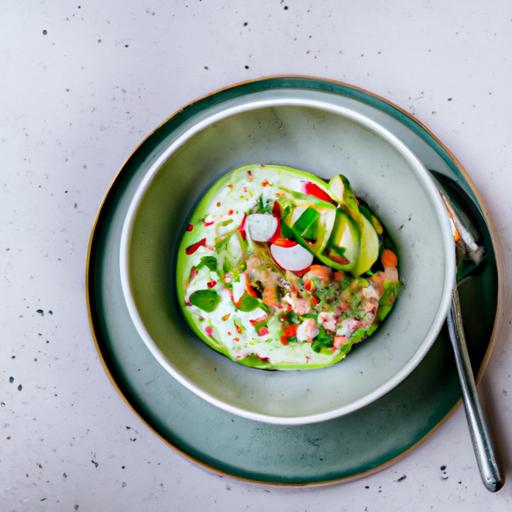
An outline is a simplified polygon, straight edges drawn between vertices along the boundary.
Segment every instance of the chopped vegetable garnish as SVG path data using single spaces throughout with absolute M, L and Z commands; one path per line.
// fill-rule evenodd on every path
M 287 167 L 250 165 L 227 173 L 199 203 L 188 224 L 178 254 L 178 297 L 186 319 L 198 335 L 212 347 L 238 363 L 259 368 L 280 369 L 318 368 L 331 365 L 345 358 L 354 344 L 360 343 L 375 332 L 394 306 L 401 287 L 399 279 L 397 250 L 385 228 L 366 203 L 356 197 L 347 178 L 341 175 L 334 176 L 328 183 L 310 174 Z

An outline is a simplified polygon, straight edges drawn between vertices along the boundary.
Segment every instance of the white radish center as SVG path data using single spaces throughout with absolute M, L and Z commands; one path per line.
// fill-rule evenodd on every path
M 272 244 L 270 248 L 271 253 L 275 261 L 285 270 L 296 271 L 304 270 L 312 264 L 314 256 L 306 249 L 298 244 L 291 247 L 283 247 L 278 245 Z
M 250 238 L 257 242 L 268 242 L 274 235 L 278 226 L 278 221 L 272 214 L 259 214 L 257 213 L 248 215 L 246 222 Z

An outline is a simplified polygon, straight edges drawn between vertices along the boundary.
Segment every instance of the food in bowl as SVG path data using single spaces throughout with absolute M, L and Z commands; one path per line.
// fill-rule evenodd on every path
M 397 250 L 383 225 L 365 202 L 356 197 L 347 178 L 337 174 L 328 183 L 312 174 L 289 167 L 270 165 L 249 165 L 230 171 L 213 185 L 196 207 L 185 230 L 178 252 L 177 267 L 177 291 L 179 304 L 189 325 L 205 343 L 234 361 L 255 368 L 281 370 L 322 368 L 343 360 L 353 347 L 373 334 L 392 309 L 400 290 Z

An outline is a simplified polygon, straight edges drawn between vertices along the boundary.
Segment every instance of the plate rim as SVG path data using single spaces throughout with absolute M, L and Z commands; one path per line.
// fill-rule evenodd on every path
M 249 84 L 274 80 L 295 79 L 334 85 L 355 91 L 383 103 L 396 110 L 422 129 L 446 154 L 463 177 L 474 196 L 488 229 L 496 260 L 497 292 L 496 313 L 489 342 L 476 376 L 476 383 L 480 382 L 486 370 L 492 353 L 495 347 L 497 334 L 502 324 L 503 312 L 503 271 L 502 248 L 487 206 L 474 182 L 462 164 L 447 146 L 431 131 L 427 125 L 405 109 L 385 97 L 353 84 L 321 76 L 297 74 L 273 74 L 237 82 L 218 88 L 187 103 L 173 112 L 142 138 L 125 159 L 111 180 L 99 204 L 93 220 L 87 247 L 85 267 L 85 295 L 89 326 L 95 348 L 104 371 L 112 385 L 125 403 L 144 425 L 167 445 L 190 462 L 198 465 L 204 469 L 220 476 L 232 478 L 239 481 L 259 485 L 288 488 L 321 487 L 357 480 L 381 471 L 396 463 L 427 441 L 454 413 L 460 406 L 462 402 L 460 398 L 443 418 L 421 438 L 401 453 L 370 469 L 350 476 L 311 482 L 275 482 L 248 478 L 216 468 L 187 453 L 167 439 L 152 426 L 133 406 L 114 378 L 107 364 L 98 340 L 91 307 L 91 278 L 90 265 L 93 246 L 99 220 L 107 199 L 127 164 L 146 141 L 180 112 L 200 102 L 218 94 Z

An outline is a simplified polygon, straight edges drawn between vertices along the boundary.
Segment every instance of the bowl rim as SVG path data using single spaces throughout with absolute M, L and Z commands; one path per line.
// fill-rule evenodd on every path
M 129 314 L 138 333 L 148 349 L 159 363 L 170 375 L 196 395 L 217 407 L 235 415 L 256 421 L 284 425 L 302 425 L 329 420 L 355 411 L 379 399 L 399 384 L 414 370 L 429 351 L 441 329 L 449 310 L 451 299 L 451 293 L 455 280 L 455 250 L 450 221 L 446 209 L 433 179 L 423 164 L 401 140 L 377 122 L 348 107 L 334 104 L 324 100 L 292 97 L 296 90 L 289 90 L 290 96 L 268 99 L 254 99 L 221 110 L 207 116 L 187 129 L 165 148 L 145 172 L 133 195 L 123 223 L 120 245 L 120 272 L 122 292 Z M 265 108 L 282 106 L 296 106 L 317 109 L 340 115 L 361 125 L 382 138 L 398 151 L 414 171 L 434 208 L 441 228 L 445 261 L 445 274 L 441 299 L 428 333 L 412 356 L 392 377 L 371 392 L 352 402 L 323 412 L 300 416 L 279 416 L 261 413 L 228 403 L 212 395 L 183 374 L 162 352 L 147 330 L 139 313 L 132 292 L 129 274 L 129 248 L 132 236 L 136 214 L 144 196 L 153 180 L 169 157 L 195 135 L 217 122 L 238 114 Z

